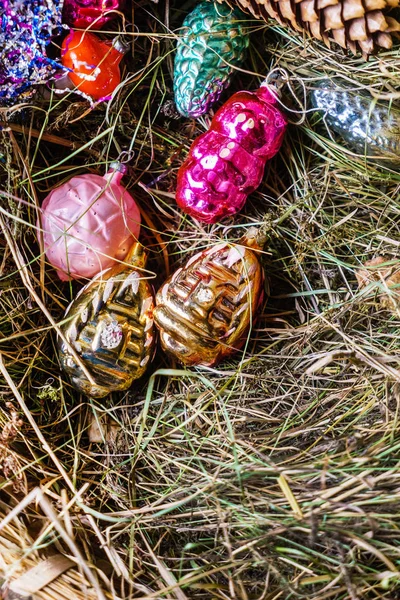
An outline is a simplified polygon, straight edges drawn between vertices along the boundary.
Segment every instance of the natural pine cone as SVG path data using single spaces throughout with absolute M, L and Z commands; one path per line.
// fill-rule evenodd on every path
M 275 19 L 282 25 L 290 25 L 297 31 L 305 31 L 313 37 L 324 41 L 329 47 L 329 39 L 333 39 L 337 43 L 344 48 L 348 48 L 355 53 L 360 49 L 365 57 L 380 48 L 390 49 L 393 43 L 392 34 L 400 31 L 400 24 L 395 18 L 388 16 L 388 12 L 399 5 L 400 0 L 231 0 L 226 0 L 230 6 L 237 6 L 248 11 L 256 17 L 267 21 L 271 18 Z

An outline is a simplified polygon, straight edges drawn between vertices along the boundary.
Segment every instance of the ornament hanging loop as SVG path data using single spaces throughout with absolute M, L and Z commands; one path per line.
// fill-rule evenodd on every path
M 276 67 L 269 72 L 267 76 L 262 83 L 261 86 L 267 86 L 271 88 L 279 97 L 280 95 L 281 89 L 289 82 L 290 78 L 289 74 L 284 68 Z
M 285 112 L 300 115 L 299 121 L 290 121 L 291 124 L 297 125 L 301 125 L 304 121 L 306 117 L 306 89 L 303 80 L 299 77 L 293 77 L 284 69 L 280 67 L 276 67 L 270 71 L 261 86 L 268 86 L 276 96 L 280 105 L 284 108 Z M 285 105 L 281 100 L 281 92 L 284 86 L 286 86 L 297 104 L 300 108 L 300 110 L 291 108 Z M 301 99 L 293 86 L 293 82 L 298 82 L 303 91 Z
M 131 161 L 134 157 L 136 152 L 132 149 L 129 150 L 124 150 L 120 152 L 120 153 L 115 162 L 121 163 L 121 164 L 125 165 Z

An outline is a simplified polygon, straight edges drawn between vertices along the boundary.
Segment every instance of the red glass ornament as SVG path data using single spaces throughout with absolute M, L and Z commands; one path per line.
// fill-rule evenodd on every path
M 69 78 L 76 87 L 76 91 L 94 100 L 107 100 L 121 81 L 119 64 L 128 48 L 118 39 L 113 42 L 103 41 L 94 34 L 86 31 L 77 31 L 71 30 L 70 34 L 64 39 L 62 46 L 62 63 L 69 71 Z
M 192 145 L 187 158 L 178 172 L 176 197 L 177 204 L 187 213 L 199 220 L 208 223 L 213 223 L 237 212 L 243 207 L 248 195 L 258 187 L 262 180 L 266 162 L 279 151 L 286 128 L 287 122 L 278 105 L 276 96 L 271 87 L 264 84 L 254 92 L 242 91 L 234 94 L 216 113 L 207 132 L 199 136 Z
M 63 13 L 63 22 L 71 27 L 79 29 L 86 29 L 92 26 L 96 29 L 100 29 L 109 21 L 117 17 L 115 11 L 121 10 L 124 5 L 123 0 L 64 0 Z

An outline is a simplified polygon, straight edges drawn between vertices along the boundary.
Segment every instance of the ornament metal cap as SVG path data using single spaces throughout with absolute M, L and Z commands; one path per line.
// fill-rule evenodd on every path
M 138 241 L 133 244 L 133 245 L 129 251 L 125 259 L 124 258 L 124 262 L 138 269 L 144 268 L 147 262 L 148 252 L 144 246 Z
M 122 54 L 126 54 L 128 52 L 130 45 L 126 36 L 119 36 L 115 38 L 114 39 L 112 45 L 113 48 Z
M 260 86 L 262 88 L 266 87 L 273 94 L 278 98 L 282 97 L 281 96 L 281 91 L 284 86 L 287 82 L 289 78 L 288 73 L 283 69 L 279 68 L 271 71 L 267 76 L 262 82 Z
M 128 167 L 123 163 L 118 160 L 115 160 L 110 163 L 109 167 L 109 171 L 122 173 L 124 175 L 128 172 Z
M 242 245 L 256 252 L 262 250 L 266 243 L 266 236 L 260 227 L 251 226 L 242 237 L 238 242 L 239 245 Z

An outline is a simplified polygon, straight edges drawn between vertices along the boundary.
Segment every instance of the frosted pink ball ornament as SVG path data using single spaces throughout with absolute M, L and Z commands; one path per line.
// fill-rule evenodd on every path
M 113 163 L 109 172 L 104 176 L 89 174 L 74 177 L 66 183 L 53 190 L 45 199 L 42 206 L 42 226 L 45 252 L 48 260 L 57 270 L 58 276 L 65 281 L 71 278 L 91 278 L 103 270 L 113 265 L 116 259 L 122 261 L 133 244 L 138 239 L 140 230 L 140 213 L 135 201 L 121 183 L 126 168 L 119 163 Z

